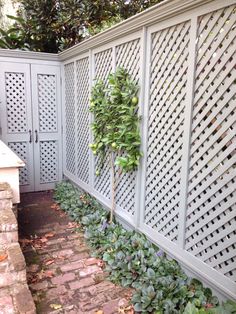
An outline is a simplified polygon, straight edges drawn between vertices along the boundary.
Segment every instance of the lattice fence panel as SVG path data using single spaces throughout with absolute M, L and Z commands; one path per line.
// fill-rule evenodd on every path
M 28 146 L 27 142 L 9 142 L 8 144 L 9 148 L 17 154 L 19 158 L 26 162 L 29 159 L 28 158 Z M 29 171 L 27 163 L 25 165 L 25 167 L 21 168 L 20 167 L 19 175 L 20 173 L 19 177 L 20 185 L 22 186 L 30 184 L 29 179 Z
M 38 102 L 39 124 L 39 131 L 44 132 L 56 132 L 57 130 L 57 114 L 56 91 L 56 77 L 55 75 L 43 74 L 38 74 L 37 78 L 38 82 Z
M 66 134 L 66 170 L 72 174 L 76 176 L 76 165 L 75 160 L 76 156 L 75 149 L 76 142 L 75 135 L 76 137 L 75 124 L 75 88 L 75 75 L 74 63 L 70 63 L 65 66 L 65 112 Z
M 140 77 L 140 39 L 136 39 L 131 41 L 130 41 L 120 45 L 116 47 L 116 66 L 119 66 L 125 68 L 129 73 L 132 77 L 132 78 L 138 82 Z
M 122 67 L 126 69 L 132 77 L 138 84 L 140 77 L 140 39 L 136 39 L 131 41 L 127 42 L 116 47 L 116 66 Z M 119 178 L 119 183 L 117 187 L 116 198 L 116 203 L 129 214 L 134 215 L 135 209 L 135 196 L 136 176 L 136 172 L 129 172 L 122 175 L 120 179 Z
M 77 117 L 77 126 L 76 130 L 77 134 L 77 156 L 76 160 L 77 166 L 77 175 L 79 179 L 88 184 L 89 182 L 89 132 L 90 128 L 89 113 L 88 108 L 89 110 L 89 59 L 85 58 L 80 60 L 76 62 L 77 90 L 77 104 L 76 108 L 77 112 L 76 111 Z
M 57 141 L 53 140 L 48 140 L 50 141 L 40 141 L 40 183 L 49 183 L 58 181 L 58 145 Z
M 107 49 L 107 50 L 99 52 L 100 53 L 95 54 L 95 78 L 98 79 L 106 80 L 108 75 L 112 72 L 113 68 L 112 67 L 112 49 Z M 101 175 L 99 176 L 95 176 L 94 181 L 94 188 L 99 192 L 106 198 L 109 199 L 110 197 L 110 187 L 111 179 L 110 181 L 109 159 L 107 155 L 106 156 L 104 160 L 103 171 L 101 171 Z M 100 163 L 100 159 L 99 158 L 95 158 L 95 170 L 99 167 Z
M 236 84 L 235 79 L 236 75 L 235 62 L 236 58 L 235 49 L 236 43 L 235 39 L 236 33 L 236 10 L 234 5 L 224 9 L 215 11 L 200 18 L 198 28 L 198 40 L 196 68 L 196 80 L 194 104 L 192 123 L 191 152 L 188 197 L 188 205 L 186 227 L 186 249 L 192 254 L 234 281 L 236 280 L 236 234 L 235 230 L 236 220 L 236 207 L 235 203 L 236 197 L 235 185 L 236 147 Z
M 106 80 L 110 72 L 112 72 L 112 49 L 108 49 L 101 52 L 95 54 L 95 78 L 97 79 Z
M 151 57 L 150 90 L 150 94 L 149 98 L 150 104 L 149 113 L 148 138 L 146 181 L 145 212 L 145 223 L 152 228 L 156 230 L 172 241 L 176 241 L 178 236 L 178 225 L 180 193 L 180 179 L 183 139 L 183 129 L 184 117 L 187 75 L 189 54 L 190 26 L 189 21 L 152 34 Z
M 21 133 L 28 132 L 27 120 L 27 116 L 25 88 L 25 73 L 7 72 L 5 74 L 6 97 L 7 119 L 8 133 Z

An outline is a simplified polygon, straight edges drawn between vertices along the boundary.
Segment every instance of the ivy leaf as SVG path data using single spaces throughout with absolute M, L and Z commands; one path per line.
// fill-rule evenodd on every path
M 151 279 L 154 278 L 155 278 L 155 271 L 153 269 L 149 268 L 147 270 L 147 277 Z

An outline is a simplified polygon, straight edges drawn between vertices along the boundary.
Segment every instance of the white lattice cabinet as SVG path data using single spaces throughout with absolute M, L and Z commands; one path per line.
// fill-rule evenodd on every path
M 2 62 L 0 69 L 0 81 L 4 83 L 1 86 L 0 96 L 1 104 L 1 134 L 2 139 L 21 159 L 25 161 L 26 166 L 20 170 L 20 181 L 21 191 L 25 192 L 51 189 L 61 177 L 61 124 L 60 109 L 61 105 L 60 86 L 60 66 L 19 63 L 8 63 Z

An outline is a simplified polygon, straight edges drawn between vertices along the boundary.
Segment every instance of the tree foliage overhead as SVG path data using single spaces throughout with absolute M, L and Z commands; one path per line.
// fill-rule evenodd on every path
M 13 26 L 6 30 L 0 29 L 0 48 L 20 49 L 54 53 L 70 47 L 82 41 L 83 39 L 95 34 L 104 29 L 139 12 L 163 0 L 114 0 L 112 1 L 106 0 L 20 0 L 20 7 L 16 17 L 8 17 L 14 20 Z

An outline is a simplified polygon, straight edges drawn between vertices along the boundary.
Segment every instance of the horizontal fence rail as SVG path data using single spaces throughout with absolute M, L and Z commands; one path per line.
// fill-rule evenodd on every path
M 119 66 L 125 67 L 140 86 L 139 109 L 142 116 L 142 150 L 144 154 L 139 168 L 136 172 L 123 174 L 117 189 L 116 201 L 117 205 L 116 213 L 124 223 L 144 233 L 154 242 L 171 256 L 177 259 L 182 265 L 223 295 L 236 299 L 236 236 L 235 147 L 236 121 L 235 104 L 236 84 L 235 67 L 236 5 L 234 0 L 168 0 L 117 26 L 59 54 L 59 58 L 63 63 L 63 109 L 64 175 L 76 184 L 93 195 L 108 208 L 111 204 L 111 178 L 108 157 L 100 176 L 95 175 L 98 158 L 93 156 L 88 144 L 92 142 L 91 124 L 92 117 L 88 110 L 91 89 L 95 79 L 104 79 Z

